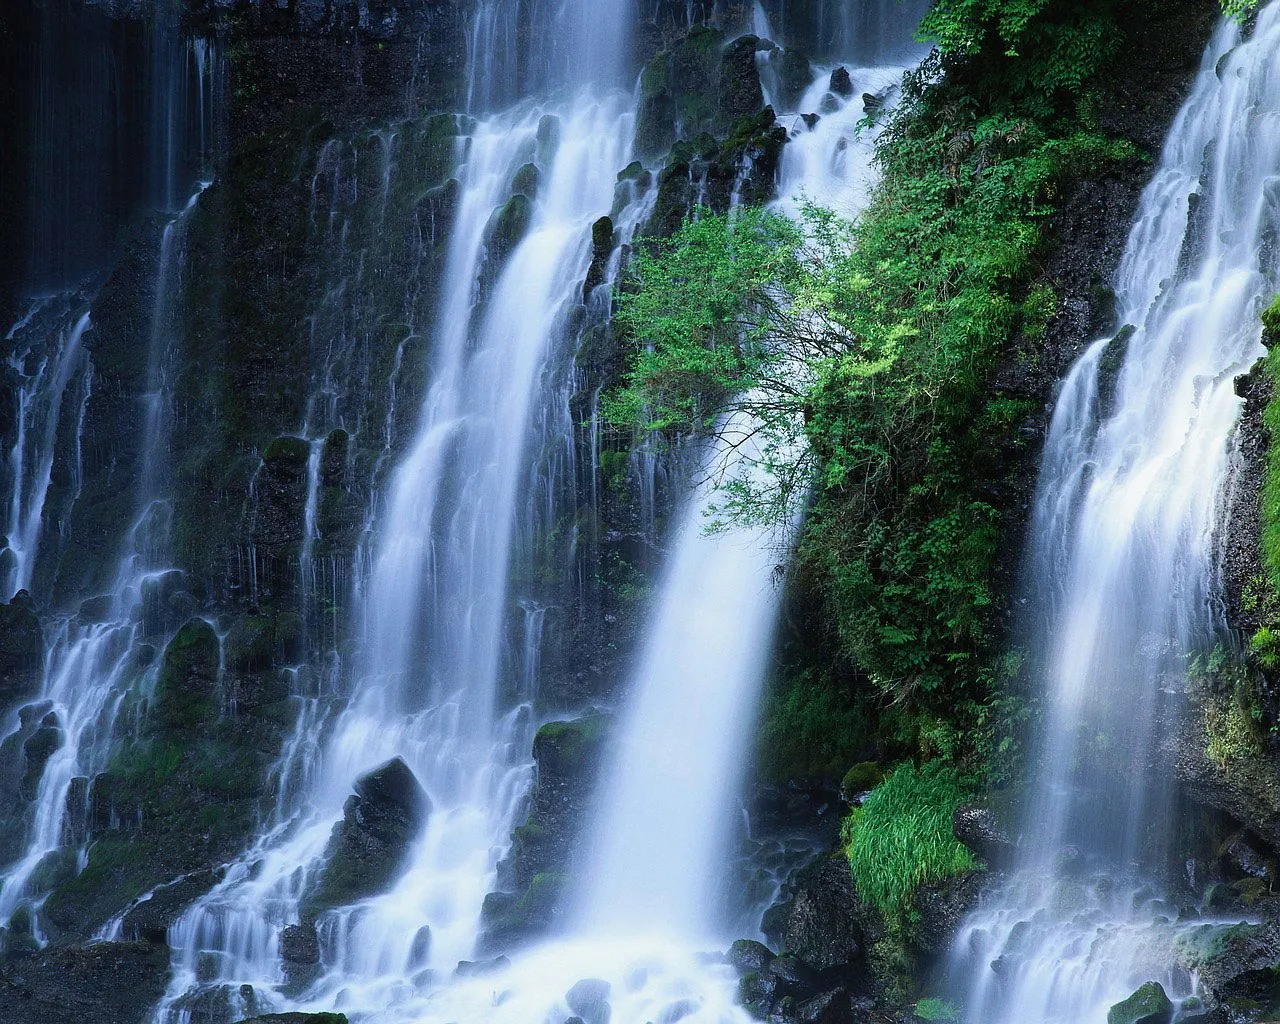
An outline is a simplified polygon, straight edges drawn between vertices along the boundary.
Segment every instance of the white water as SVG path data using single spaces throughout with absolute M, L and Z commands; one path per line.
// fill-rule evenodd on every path
M 325 845 L 356 777 L 393 756 L 402 756 L 428 791 L 433 807 L 426 830 L 413 847 L 408 869 L 388 893 L 319 919 L 325 976 L 305 991 L 288 993 L 288 1002 L 309 1007 L 384 1009 L 405 1017 L 432 980 L 427 970 L 448 970 L 474 953 L 482 908 L 529 783 L 532 730 L 530 677 L 513 706 L 503 699 L 519 660 L 507 652 L 509 562 L 518 525 L 530 512 L 519 504 L 531 456 L 550 442 L 535 406 L 566 339 L 566 318 L 579 303 L 590 257 L 590 223 L 613 205 L 616 173 L 629 162 L 633 119 L 630 96 L 585 92 L 551 108 L 523 106 L 481 122 L 459 145 L 459 197 L 444 275 L 430 377 L 417 436 L 391 477 L 369 576 L 357 582 L 365 658 L 356 669 L 356 692 L 320 749 L 300 735 L 289 752 L 302 752 L 302 764 L 287 771 L 310 778 L 294 805 L 221 884 L 171 929 L 178 963 L 161 1016 L 185 1014 L 183 996 L 196 985 L 202 951 L 219 950 L 215 983 L 252 985 L 264 1000 L 285 982 L 279 960 L 278 929 L 297 920 L 299 902 L 322 870 Z M 535 159 L 543 170 L 527 233 L 497 275 L 487 262 L 490 219 L 508 198 L 515 171 Z M 617 219 L 626 238 L 645 209 L 635 203 Z
M 1187 995 L 1188 981 L 1157 977 L 1166 906 L 1145 895 L 1139 864 L 1158 869 L 1167 850 L 1171 822 L 1169 766 L 1160 764 L 1156 743 L 1180 702 L 1186 656 L 1213 644 L 1219 623 L 1215 541 L 1229 468 L 1231 436 L 1241 408 L 1232 383 L 1260 354 L 1258 312 L 1280 285 L 1280 273 L 1268 241 L 1280 227 L 1280 3 L 1262 11 L 1252 38 L 1242 43 L 1237 26 L 1224 24 L 1214 35 L 1189 98 L 1176 118 L 1155 176 L 1145 191 L 1116 282 L 1120 322 L 1135 326 L 1110 397 L 1102 373 L 1108 340 L 1096 342 L 1077 363 L 1062 389 L 1047 442 L 1030 537 L 1028 577 L 1038 615 L 1032 631 L 1050 701 L 1024 836 L 1023 865 L 1048 885 L 1019 880 L 966 923 L 955 943 L 956 973 L 966 980 L 968 1018 L 975 1022 L 1102 1022 L 1110 1006 L 1147 980 L 1166 980 L 1172 996 Z M 1078 846 L 1094 895 L 1063 907 L 1060 894 L 1075 888 L 1053 865 L 1067 845 Z
M 169 427 L 168 406 L 174 347 L 174 287 L 182 258 L 183 228 L 200 195 L 200 189 L 164 230 L 160 250 L 147 381 L 152 389 L 140 396 L 145 408 L 139 453 L 139 483 L 135 497 L 136 517 L 124 538 L 123 549 L 100 615 L 59 615 L 45 625 L 49 632 L 41 690 L 31 706 L 39 709 L 45 725 L 57 728 L 59 743 L 40 775 L 22 857 L 7 868 L 0 884 L 0 920 L 7 920 L 20 902 L 43 894 L 31 891 L 33 876 L 42 863 L 67 845 L 82 846 L 86 837 L 75 826 L 87 817 L 89 782 L 105 769 L 114 743 L 119 737 L 118 719 L 132 697 L 146 691 L 160 661 L 141 658 L 138 645 L 166 639 L 156 635 L 157 623 L 147 608 L 173 579 L 166 563 L 171 508 L 158 486 Z M 34 557 L 40 513 L 49 481 L 57 423 L 56 411 L 44 442 L 33 450 L 41 453 L 39 501 L 31 503 L 38 521 L 26 556 Z M 81 338 L 92 322 L 85 312 L 62 348 L 62 365 L 70 368 Z M 65 377 L 72 371 L 59 366 L 56 376 Z M 15 479 L 15 494 L 20 493 L 21 475 Z M 71 795 L 78 781 L 81 790 L 73 801 Z

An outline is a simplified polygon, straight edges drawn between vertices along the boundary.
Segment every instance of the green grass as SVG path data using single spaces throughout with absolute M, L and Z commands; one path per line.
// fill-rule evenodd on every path
M 958 1007 L 947 1001 L 933 997 L 921 999 L 916 1003 L 914 1011 L 917 1018 L 924 1021 L 935 1022 L 953 1022 L 959 1020 L 960 1016 Z
M 905 920 L 912 894 L 921 886 L 971 871 L 978 866 L 974 856 L 954 836 L 951 823 L 955 810 L 967 794 L 955 768 L 939 761 L 919 767 L 909 763 L 898 766 L 844 822 L 843 839 L 853 878 L 861 896 L 879 909 L 892 928 Z

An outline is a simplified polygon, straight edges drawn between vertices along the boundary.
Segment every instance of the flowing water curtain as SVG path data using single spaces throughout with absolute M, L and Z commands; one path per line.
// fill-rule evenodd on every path
M 1183 710 L 1187 658 L 1211 647 L 1222 635 L 1216 542 L 1233 434 L 1241 406 L 1232 383 L 1261 355 L 1259 311 L 1280 285 L 1280 273 L 1267 241 L 1280 227 L 1273 183 L 1280 147 L 1280 4 L 1264 8 L 1248 40 L 1233 22 L 1217 30 L 1141 202 L 1116 279 L 1119 334 L 1096 342 L 1073 368 L 1061 392 L 1043 458 L 1027 552 L 1027 585 L 1033 610 L 1026 628 L 1038 676 L 1047 690 L 1047 714 L 1024 825 L 1023 878 L 962 929 L 954 951 L 969 976 L 971 1020 L 1090 1019 L 1158 973 L 1175 994 L 1189 995 L 1170 972 L 1172 932 L 1162 921 L 1161 876 L 1176 826 L 1169 767 L 1161 755 L 1161 733 Z M 1109 882 L 1081 894 L 1086 911 L 1067 923 L 1052 908 L 1077 883 L 1062 875 L 1065 854 L 1078 859 L 1068 871 Z M 999 958 L 1000 978 L 988 964 Z

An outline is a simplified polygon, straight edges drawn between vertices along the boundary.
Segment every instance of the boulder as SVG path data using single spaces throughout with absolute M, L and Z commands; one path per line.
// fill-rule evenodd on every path
M 348 1024 L 348 1019 L 345 1014 L 324 1012 L 318 1013 L 309 1013 L 294 1012 L 290 1013 L 270 1014 L 244 1019 L 237 1024 Z
M 836 95 L 847 98 L 853 94 L 853 88 L 849 71 L 843 66 L 839 66 L 832 71 L 829 84 L 829 90 Z
M 799 874 L 783 934 L 783 947 L 814 971 L 852 967 L 862 951 L 862 933 L 855 916 L 858 899 L 847 863 L 839 856 L 821 856 Z
M 728 963 L 741 975 L 764 970 L 775 958 L 775 954 L 760 942 L 741 938 L 732 944 L 727 955 Z
M 224 876 L 224 870 L 219 868 L 194 872 L 156 889 L 146 898 L 130 909 L 123 918 L 122 931 L 127 938 L 164 944 L 170 926 L 192 903 L 211 889 Z
M 384 891 L 402 871 L 411 846 L 424 827 L 430 811 L 429 798 L 405 762 L 397 757 L 362 776 L 354 784 L 355 793 L 345 802 L 343 818 L 334 828 L 326 852 L 327 863 L 316 887 L 305 903 L 309 915 L 331 907 L 346 906 Z
M 1155 982 L 1147 982 L 1123 1001 L 1112 1006 L 1108 1013 L 1108 1024 L 1170 1024 L 1173 1016 L 1173 1005 L 1161 985 Z
M 1002 866 L 1012 862 L 1017 849 L 1016 840 L 1004 826 L 992 808 L 961 804 L 954 812 L 952 825 L 954 837 L 991 866 Z
M 571 1010 L 586 1024 L 608 1024 L 611 1014 L 611 1009 L 608 999 L 611 989 L 609 982 L 599 979 L 583 979 L 572 986 L 565 994 L 565 1000 Z

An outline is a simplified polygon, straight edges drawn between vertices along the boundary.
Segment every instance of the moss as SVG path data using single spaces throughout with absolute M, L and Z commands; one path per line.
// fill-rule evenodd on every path
M 218 711 L 216 690 L 219 661 L 219 640 L 212 627 L 202 619 L 191 619 L 181 627 L 166 647 L 156 681 L 154 702 L 148 717 L 148 726 L 154 731 L 188 731 L 216 718 Z
M 862 759 L 866 738 L 871 730 L 857 695 L 838 686 L 826 672 L 814 669 L 785 677 L 773 686 L 766 698 L 757 735 L 757 764 L 760 775 L 766 781 L 779 784 L 797 778 L 840 780 L 851 764 Z
M 1261 313 L 1261 320 L 1269 346 L 1280 341 L 1280 293 L 1278 293 L 1267 308 Z
M 267 444 L 262 453 L 263 462 L 291 473 L 304 473 L 310 456 L 310 443 L 302 438 L 285 434 L 276 438 Z
M 1127 998 L 1111 1007 L 1108 1013 L 1108 1024 L 1168 1024 L 1173 1015 L 1173 1006 L 1162 986 L 1155 982 L 1147 982 Z
M 533 751 L 540 770 L 564 777 L 577 776 L 591 767 L 609 725 L 608 716 L 593 714 L 580 719 L 548 723 L 540 728 L 534 738 Z
M 878 786 L 883 779 L 883 771 L 877 763 L 869 761 L 864 761 L 851 766 L 844 776 L 841 785 L 842 794 L 850 795 L 865 792 Z

